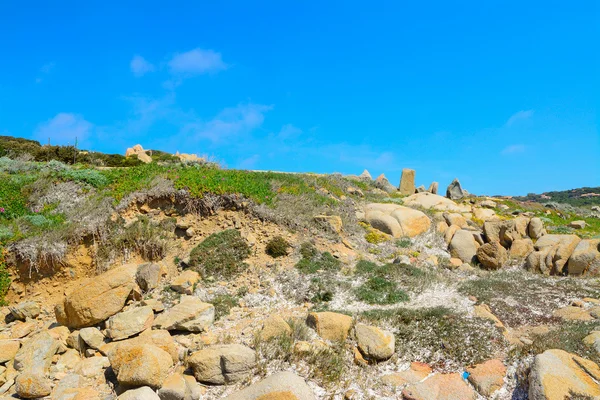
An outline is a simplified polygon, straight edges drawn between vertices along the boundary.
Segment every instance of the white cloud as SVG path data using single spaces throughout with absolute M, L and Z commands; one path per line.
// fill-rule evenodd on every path
M 255 129 L 261 126 L 264 120 L 264 114 L 268 111 L 272 109 L 272 106 L 263 105 L 249 103 L 251 104 L 241 104 L 232 108 L 226 108 L 208 122 L 196 121 L 188 123 L 182 128 L 183 135 L 191 135 L 198 139 L 206 139 L 214 142 L 218 142 L 224 139 L 249 133 Z
M 509 127 L 518 122 L 521 121 L 528 119 L 533 115 L 534 111 L 532 110 L 523 110 L 519 111 L 514 114 L 506 121 L 505 126 Z
M 213 51 L 197 48 L 187 52 L 181 53 L 176 53 L 168 63 L 171 73 L 178 75 L 195 75 L 218 72 L 225 69 L 229 66 L 223 62 L 221 54 Z
M 34 132 L 34 136 L 42 143 L 47 143 L 49 138 L 51 144 L 75 144 L 76 138 L 79 143 L 85 143 L 89 137 L 94 127 L 93 124 L 85 120 L 81 115 L 70 113 L 59 113 L 54 117 L 45 122 L 41 123 Z
M 135 77 L 140 77 L 146 74 L 155 70 L 155 66 L 149 62 L 141 56 L 135 55 L 130 62 L 130 68 Z
M 513 144 L 515 145 L 510 145 L 504 148 L 501 152 L 502 155 L 509 155 L 514 154 L 521 153 L 525 152 L 526 148 L 526 146 L 522 144 Z

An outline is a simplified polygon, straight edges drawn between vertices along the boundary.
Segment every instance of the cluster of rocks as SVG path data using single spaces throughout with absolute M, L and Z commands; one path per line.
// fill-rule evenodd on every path
M 398 188 L 391 184 L 384 174 L 379 175 L 374 181 L 376 187 L 388 193 L 399 193 L 403 195 L 409 196 L 416 193 L 426 193 L 437 194 L 438 192 L 439 182 L 432 182 L 428 188 L 423 185 L 417 187 L 415 183 L 416 170 L 406 168 L 402 170 L 400 182 Z M 446 197 L 452 200 L 459 200 L 470 195 L 467 191 L 462 188 L 458 179 L 454 179 L 448 186 L 446 192 Z M 371 174 L 365 169 L 362 174 L 357 177 L 358 179 L 370 181 L 372 180 Z
M 140 144 L 136 144 L 135 146 L 126 149 L 125 157 L 135 157 L 141 161 L 145 163 L 152 163 L 152 151 L 144 150 Z M 176 157 L 182 162 L 187 163 L 205 163 L 207 159 L 203 157 L 199 157 L 195 154 L 189 154 L 176 152 L 174 155 Z
M 528 269 L 548 275 L 600 275 L 600 239 L 581 239 L 577 235 L 563 234 L 547 234 L 542 220 L 527 213 L 519 215 L 512 219 L 504 219 L 497 215 L 493 208 L 499 207 L 492 199 L 480 200 L 459 204 L 447 198 L 426 192 L 411 195 L 403 199 L 403 205 L 374 203 L 366 205 L 363 212 L 358 217 L 380 231 L 395 237 L 413 237 L 427 232 L 432 224 L 430 217 L 420 210 L 430 210 L 436 231 L 443 235 L 452 258 L 449 265 L 457 267 L 467 263 L 479 263 L 483 268 L 495 270 L 507 265 L 513 260 L 524 260 Z

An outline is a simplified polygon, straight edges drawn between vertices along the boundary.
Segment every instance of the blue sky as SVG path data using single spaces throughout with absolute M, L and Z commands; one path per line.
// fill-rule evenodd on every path
M 374 176 L 383 173 L 397 185 L 402 167 L 415 168 L 417 185 L 438 181 L 444 187 L 456 176 L 467 190 L 481 194 L 520 194 L 600 185 L 600 140 L 597 127 L 598 83 L 598 10 L 594 1 L 490 1 L 447 2 L 345 1 L 96 2 L 66 1 L 58 2 L 2 1 L 0 7 L 0 133 L 59 143 L 72 143 L 76 135 L 82 148 L 120 153 L 137 142 L 148 148 L 212 155 L 230 167 L 294 171 L 360 173 L 366 167 Z

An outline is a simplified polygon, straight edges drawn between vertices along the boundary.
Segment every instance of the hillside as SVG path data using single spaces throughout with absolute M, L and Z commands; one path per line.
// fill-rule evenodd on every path
M 587 206 L 600 205 L 600 187 L 585 187 L 563 191 L 554 191 L 537 194 L 531 193 L 526 196 L 515 197 L 516 200 L 523 201 L 531 201 L 541 203 L 555 202 L 556 203 L 567 204 L 578 207 L 583 206 Z
M 435 182 L 428 189 L 415 187 L 415 171 L 405 170 L 399 187 L 390 184 L 384 176 L 294 174 L 226 169 L 195 155 L 163 153 L 134 146 L 124 156 L 92 153 L 67 146 L 45 146 L 23 139 L 0 136 L 0 398 L 105 399 L 497 399 L 593 398 L 600 395 L 600 280 L 600 214 L 548 207 L 532 198 L 487 198 L 468 194 L 455 179 L 442 194 Z M 594 189 L 583 188 L 576 199 L 587 199 Z

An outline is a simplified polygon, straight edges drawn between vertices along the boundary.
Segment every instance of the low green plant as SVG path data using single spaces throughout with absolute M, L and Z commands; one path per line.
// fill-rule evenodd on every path
M 276 236 L 269 241 L 266 246 L 265 250 L 267 254 L 274 258 L 282 257 L 288 255 L 288 250 L 291 246 L 289 242 L 285 240 L 282 236 Z
M 228 294 L 223 294 L 215 297 L 210 300 L 210 302 L 215 308 L 215 321 L 223 317 L 229 315 L 231 309 L 239 305 L 239 298 Z
M 411 239 L 407 237 L 404 237 L 396 241 L 396 246 L 400 247 L 401 248 L 406 248 L 410 247 L 412 243 Z
M 369 232 L 365 234 L 365 240 L 369 243 L 373 244 L 377 244 L 385 242 L 390 240 L 389 236 L 375 229 L 370 229 Z
M 242 272 L 246 267 L 244 261 L 250 254 L 250 248 L 237 230 L 233 229 L 229 229 L 218 233 L 212 234 L 192 250 L 189 263 L 191 267 L 198 271 L 204 277 L 208 277 L 212 276 L 224 279 L 228 279 Z
M 111 240 L 106 245 L 119 250 L 122 252 L 126 250 L 133 251 L 137 253 L 146 260 L 151 261 L 161 260 L 166 255 L 167 249 L 167 244 L 165 232 L 159 225 L 151 221 L 146 217 L 140 217 L 118 234 Z
M 64 180 L 70 180 L 85 183 L 97 188 L 106 186 L 109 182 L 108 178 L 103 174 L 99 171 L 94 169 L 66 169 L 60 172 L 60 177 Z
M 309 372 L 309 376 L 326 386 L 340 382 L 346 369 L 345 354 L 346 353 L 343 344 L 337 344 L 331 347 L 324 347 L 313 350 L 309 354 L 305 356 L 305 360 L 310 368 Z
M 387 304 L 394 304 L 400 302 L 404 302 L 409 300 L 408 294 L 399 288 L 396 282 L 390 281 L 384 278 L 375 276 L 370 278 L 356 289 L 356 295 L 358 299 L 369 304 L 378 304 L 382 305 Z
M 341 266 L 341 262 L 330 254 L 329 252 L 319 252 L 312 244 L 304 243 L 301 247 L 300 252 L 303 258 L 294 266 L 301 272 L 307 274 L 311 274 L 321 270 L 326 271 L 332 271 L 339 270 Z
M 0 242 L 0 306 L 6 305 L 5 296 L 9 288 L 11 283 L 10 274 L 9 274 L 5 259 L 5 249 Z

